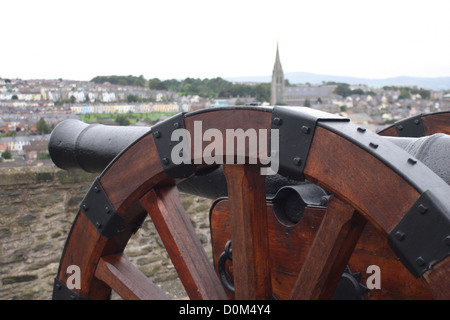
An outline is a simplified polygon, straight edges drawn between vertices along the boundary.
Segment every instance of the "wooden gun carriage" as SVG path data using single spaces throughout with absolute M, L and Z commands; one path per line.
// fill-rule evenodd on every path
M 450 299 L 450 195 L 448 157 L 450 153 L 450 114 L 446 112 L 416 116 L 397 123 L 376 134 L 341 117 L 307 108 L 278 107 L 239 107 L 217 108 L 179 114 L 148 128 L 89 125 L 73 120 L 64 121 L 54 129 L 49 145 L 50 154 L 56 165 L 64 169 L 77 168 L 100 173 L 82 202 L 63 251 L 53 293 L 53 299 L 109 299 L 112 289 L 125 299 L 165 299 L 169 298 L 131 263 L 124 253 L 128 240 L 149 214 L 190 299 Z M 213 163 L 202 158 L 211 141 L 192 143 L 185 163 L 175 164 L 171 156 L 177 144 L 171 138 L 175 130 L 182 129 L 193 137 L 199 122 L 204 132 L 209 129 L 225 137 L 227 129 L 239 133 L 237 139 L 250 130 L 278 133 L 278 150 L 273 149 L 274 141 L 267 140 L 268 149 L 280 160 L 276 175 L 261 175 L 261 168 L 267 167 L 267 161 L 247 144 L 231 149 L 223 144 L 215 149 L 214 157 L 223 161 Z M 180 201 L 179 190 L 215 200 L 210 210 L 210 226 L 213 251 L 213 265 L 206 254 Z M 381 288 L 370 290 L 366 287 L 368 266 L 377 266 L 381 272 Z M 80 289 L 67 287 L 67 267 L 77 265 L 81 271 Z M 238 163 L 236 153 L 245 151 L 245 163 Z

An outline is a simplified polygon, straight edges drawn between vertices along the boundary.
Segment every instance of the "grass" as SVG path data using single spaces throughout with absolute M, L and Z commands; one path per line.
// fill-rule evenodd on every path
M 169 117 L 177 113 L 171 113 L 155 112 L 153 113 L 127 113 L 121 114 L 117 113 L 85 114 L 77 114 L 81 120 L 87 123 L 101 123 L 105 120 L 115 120 L 118 115 L 126 116 L 130 122 L 130 125 L 134 125 L 140 120 L 144 121 L 149 124 L 153 124 L 159 121 L 163 117 Z

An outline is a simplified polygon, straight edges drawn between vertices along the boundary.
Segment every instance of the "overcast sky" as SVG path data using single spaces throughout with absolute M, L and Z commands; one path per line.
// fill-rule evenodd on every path
M 377 78 L 397 76 L 450 76 L 450 0 L 299 0 L 295 1 L 281 0 L 229 0 L 225 1 L 207 0 L 126 0 L 10 0 L 1 3 L 0 77 L 30 79 L 42 78 L 49 79 L 61 78 L 79 80 L 89 80 L 98 75 L 131 75 L 162 79 L 194 77 L 199 78 L 271 75 L 278 41 L 282 65 L 285 73 L 302 71 L 322 74 Z

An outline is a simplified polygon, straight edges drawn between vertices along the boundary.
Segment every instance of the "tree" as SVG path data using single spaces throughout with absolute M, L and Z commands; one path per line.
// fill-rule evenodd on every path
M 121 126 L 128 126 L 130 123 L 129 119 L 124 115 L 118 115 L 115 120 L 115 122 L 119 124 Z
M 2 158 L 7 159 L 11 159 L 12 157 L 12 156 L 11 152 L 7 149 L 2 153 Z
M 307 107 L 311 107 L 311 104 L 309 99 L 305 99 L 303 106 Z
M 351 95 L 352 94 L 352 90 L 350 89 L 350 85 L 348 84 L 343 83 L 339 83 L 336 88 L 335 87 L 334 93 L 343 97 L 344 98 Z
M 154 78 L 149 80 L 149 88 L 152 90 L 167 90 L 165 83 L 157 78 Z
M 131 94 L 127 96 L 127 102 L 131 103 L 134 102 L 139 102 L 139 97 L 137 95 Z
M 411 97 L 409 90 L 406 88 L 401 88 L 400 90 L 400 94 L 398 98 L 399 100 L 402 99 L 410 99 Z
M 36 125 L 37 127 L 37 132 L 39 132 L 41 134 L 47 134 L 51 132 L 51 129 L 45 120 L 41 117 L 37 123 Z
M 111 76 L 98 76 L 90 80 L 93 82 L 102 84 L 103 83 L 108 82 L 112 84 L 121 85 L 129 85 L 136 86 L 145 87 L 146 81 L 142 75 L 138 77 L 136 77 L 131 75 L 127 76 L 118 76 L 115 75 Z

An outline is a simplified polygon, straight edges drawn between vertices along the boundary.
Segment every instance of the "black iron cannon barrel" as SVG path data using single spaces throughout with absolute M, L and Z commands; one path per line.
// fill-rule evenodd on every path
M 89 172 L 102 172 L 118 154 L 138 139 L 151 131 L 151 127 L 123 126 L 112 126 L 96 124 L 87 124 L 81 121 L 72 119 L 63 121 L 56 126 L 51 135 L 49 143 L 49 151 L 51 158 L 56 165 L 63 169 L 71 169 L 80 168 Z M 450 136 L 445 134 L 434 134 L 434 135 L 418 138 L 382 137 L 397 145 L 425 164 L 450 185 L 450 168 L 448 164 L 450 155 Z M 226 182 L 221 166 L 215 170 L 203 175 L 199 174 L 184 180 L 178 186 L 181 191 L 213 199 L 226 195 L 227 191 Z M 267 175 L 266 180 L 266 191 L 268 195 L 275 195 L 280 188 L 289 185 L 297 185 L 305 182 L 294 181 L 280 175 Z
M 62 169 L 74 169 L 79 168 L 92 173 L 102 172 L 111 161 L 123 150 L 132 143 L 150 131 L 150 127 L 126 126 L 113 126 L 97 124 L 87 124 L 81 121 L 73 119 L 69 119 L 61 122 L 55 127 L 51 134 L 48 147 L 51 158 L 55 165 Z

